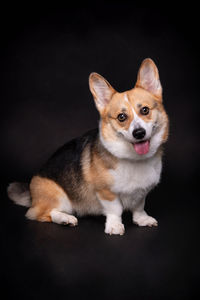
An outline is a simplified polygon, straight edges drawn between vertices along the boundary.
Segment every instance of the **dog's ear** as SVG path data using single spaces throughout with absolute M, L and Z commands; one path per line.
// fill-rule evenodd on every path
M 159 73 L 157 68 L 155 64 L 152 59 L 148 58 L 142 62 L 142 63 L 138 72 L 136 87 L 139 87 L 144 89 L 151 93 L 161 102 L 162 100 L 162 88 L 159 77 Z
M 97 73 L 91 73 L 89 77 L 89 84 L 90 90 L 93 95 L 95 102 L 96 106 L 100 113 L 102 113 L 104 109 L 111 99 L 113 94 L 116 92 L 108 82 L 107 80 Z

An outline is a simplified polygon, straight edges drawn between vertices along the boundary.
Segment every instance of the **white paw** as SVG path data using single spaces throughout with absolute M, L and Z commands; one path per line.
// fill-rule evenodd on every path
M 156 219 L 150 216 L 146 215 L 138 215 L 133 217 L 133 222 L 138 225 L 141 226 L 147 226 L 151 227 L 154 226 L 158 226 L 158 223 Z
M 74 226 L 78 225 L 78 221 L 77 218 L 72 215 L 67 214 L 56 210 L 52 210 L 50 214 L 51 218 L 52 218 L 52 222 L 59 224 L 67 225 L 68 223 L 70 226 Z
M 105 230 L 105 234 L 106 233 L 110 235 L 114 234 L 117 235 L 123 235 L 125 231 L 124 225 L 121 222 L 117 221 L 109 221 L 111 222 L 106 222 Z
M 78 225 L 78 221 L 77 218 L 71 215 L 65 215 L 68 217 L 65 217 L 62 223 L 64 225 L 68 225 L 69 224 L 71 226 L 77 226 Z

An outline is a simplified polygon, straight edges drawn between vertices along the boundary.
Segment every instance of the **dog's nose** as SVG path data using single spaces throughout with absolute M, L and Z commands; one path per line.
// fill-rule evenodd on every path
M 141 139 L 145 137 L 146 132 L 144 128 L 138 128 L 134 130 L 132 134 L 133 134 L 133 137 L 137 139 Z

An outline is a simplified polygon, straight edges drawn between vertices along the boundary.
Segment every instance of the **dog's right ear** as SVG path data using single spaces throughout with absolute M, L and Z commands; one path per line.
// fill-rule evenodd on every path
M 111 100 L 112 96 L 115 92 L 114 88 L 109 84 L 107 80 L 97 73 L 91 73 L 89 77 L 89 84 L 90 90 L 93 95 L 95 102 L 97 108 L 100 113 L 102 113 L 104 109 L 109 102 Z

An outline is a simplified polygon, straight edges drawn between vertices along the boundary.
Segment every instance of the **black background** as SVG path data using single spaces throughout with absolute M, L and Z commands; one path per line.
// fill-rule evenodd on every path
M 5 292 L 5 299 L 61 299 L 65 298 L 114 299 L 191 299 L 198 290 L 199 259 L 198 254 L 198 221 L 199 217 L 197 180 L 200 146 L 198 137 L 199 97 L 198 17 L 197 8 L 188 3 L 173 7 L 169 5 L 138 6 L 133 2 L 99 2 L 76 4 L 63 9 L 33 7 L 25 9 L 20 7 L 1 10 L 1 114 L 0 118 L 1 142 L 0 156 L 1 160 L 1 264 L 2 286 L 1 293 Z M 26 220 L 24 216 L 26 209 L 13 204 L 6 196 L 6 187 L 9 182 L 29 180 L 33 172 L 37 170 L 58 147 L 73 138 L 98 125 L 98 115 L 88 88 L 88 75 L 94 71 L 100 73 L 119 91 L 130 89 L 135 85 L 138 68 L 145 57 L 150 57 L 157 63 L 164 92 L 164 104 L 170 119 L 170 137 L 165 149 L 164 163 L 161 184 L 148 196 L 146 208 L 149 213 L 158 219 L 159 228 L 140 228 L 131 223 L 131 214 L 125 213 L 123 217 L 127 233 L 122 237 L 104 235 L 104 217 L 87 217 L 80 219 L 78 228 L 70 228 L 53 224 L 35 222 Z

